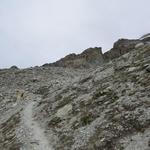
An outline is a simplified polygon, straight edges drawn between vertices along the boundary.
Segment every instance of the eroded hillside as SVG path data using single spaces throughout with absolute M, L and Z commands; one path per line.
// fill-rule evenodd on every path
M 95 53 L 91 55 L 92 50 L 87 50 L 91 53 L 85 54 L 84 52 L 80 55 L 72 55 L 71 60 L 63 59 L 53 64 L 47 64 L 43 66 L 24 69 L 13 68 L 0 70 L 0 150 L 135 150 L 150 150 L 150 43 L 142 43 L 138 40 L 125 40 L 121 41 L 119 40 L 114 46 L 112 50 L 104 54 L 95 52 L 100 55 L 95 59 Z M 84 65 L 79 61 L 80 57 L 84 61 Z M 69 62 L 73 59 L 73 63 Z

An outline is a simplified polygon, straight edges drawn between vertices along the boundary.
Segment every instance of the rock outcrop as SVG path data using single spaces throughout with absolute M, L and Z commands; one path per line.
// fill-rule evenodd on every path
M 141 44 L 141 42 L 144 42 L 139 39 L 135 40 L 121 39 L 114 43 L 114 44 L 113 48 L 105 53 L 103 55 L 101 48 L 90 48 L 84 51 L 80 54 L 70 54 L 54 63 L 49 64 L 45 64 L 42 66 L 46 66 L 63 67 L 82 68 L 87 68 L 94 67 L 98 65 L 102 65 L 105 62 L 107 62 L 114 59 L 119 57 L 129 52 L 135 48 L 137 44 Z
M 146 42 L 150 42 L 150 33 L 143 35 L 140 39 L 141 41 Z
M 88 49 L 79 55 L 73 54 L 69 55 L 55 63 L 43 66 L 24 69 L 0 69 L 0 150 L 59 150 L 150 150 L 150 45 L 146 42 L 137 46 L 142 40 L 119 40 L 110 51 L 103 54 L 100 48 Z
M 87 49 L 80 54 L 76 55 L 78 54 L 70 54 L 54 63 L 48 65 L 50 66 L 61 67 L 65 67 L 82 68 L 87 68 L 102 64 L 103 62 L 103 56 L 101 48 L 100 48 L 94 47 L 96 48 L 91 48 Z
M 139 40 L 131 40 L 125 39 L 121 39 L 116 42 L 114 44 L 113 48 L 109 51 L 105 53 L 104 54 L 104 58 L 106 61 L 111 60 L 115 58 L 117 58 L 126 53 L 129 52 L 134 49 L 136 45 L 141 41 Z
M 15 66 L 11 66 L 10 69 L 20 69 L 18 67 L 14 65 Z

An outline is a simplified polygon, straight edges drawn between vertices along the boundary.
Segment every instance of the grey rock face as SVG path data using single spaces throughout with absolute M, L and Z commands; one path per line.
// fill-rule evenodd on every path
M 51 66 L 60 67 L 65 67 L 82 68 L 88 68 L 94 66 L 99 65 L 103 63 L 103 56 L 101 48 L 100 48 L 94 47 L 96 48 L 91 48 L 87 49 L 80 54 L 76 55 L 77 54 L 73 54 L 67 55 L 67 56 L 52 64 L 48 64 Z
M 140 39 L 141 41 L 146 42 L 150 42 L 150 33 L 143 35 Z
M 121 39 L 119 40 L 115 43 L 114 44 L 113 48 L 109 51 L 105 53 L 104 54 L 104 58 L 107 62 L 107 60 L 111 60 L 117 58 L 126 53 L 132 51 L 135 47 L 140 41 L 141 40 L 131 40 L 125 39 Z
M 54 63 L 50 64 L 45 64 L 42 66 L 47 67 L 52 66 L 57 67 L 82 68 L 89 68 L 94 67 L 98 65 L 103 65 L 105 61 L 106 62 L 107 62 L 119 57 L 131 51 L 135 48 L 138 48 L 138 46 L 142 46 L 145 44 L 143 43 L 141 44 L 141 40 L 135 40 L 121 39 L 114 43 L 114 44 L 113 48 L 107 52 L 103 54 L 102 51 L 102 49 L 97 47 L 93 48 L 90 48 L 84 51 L 80 54 L 77 55 L 73 53 L 73 54 L 68 55 L 65 57 L 61 59 Z
M 20 69 L 16 66 L 11 66 L 10 69 Z
M 139 40 L 132 41 L 122 40 L 115 44 L 112 50 L 106 54 L 102 54 L 98 49 L 88 49 L 79 55 L 73 54 L 62 59 L 55 64 L 25 69 L 1 69 L 0 74 L 0 150 L 18 150 L 22 149 L 31 150 L 29 149 L 43 150 L 47 149 L 54 150 L 141 150 L 150 150 L 150 76 L 149 72 L 150 60 L 150 45 L 146 44 L 135 47 Z M 75 61 L 72 65 L 71 60 Z M 82 59 L 83 65 L 80 60 L 80 59 Z

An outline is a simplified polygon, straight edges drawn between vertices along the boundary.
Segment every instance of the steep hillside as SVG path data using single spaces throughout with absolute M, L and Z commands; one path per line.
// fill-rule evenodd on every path
M 102 54 L 101 48 L 91 48 L 78 55 L 72 54 L 52 64 L 46 64 L 40 67 L 36 67 L 24 69 L 19 69 L 14 66 L 9 69 L 1 69 L 0 74 L 0 150 L 149 150 L 150 148 L 150 43 L 139 40 L 128 40 L 122 39 L 115 43 L 113 48 L 108 52 Z

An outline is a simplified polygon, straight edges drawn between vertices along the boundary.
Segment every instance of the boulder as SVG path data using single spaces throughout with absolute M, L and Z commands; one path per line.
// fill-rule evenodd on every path
M 143 35 L 140 39 L 141 41 L 146 42 L 150 42 L 150 33 Z
M 64 67 L 81 68 L 88 68 L 94 66 L 99 65 L 103 63 L 103 56 L 101 48 L 96 47 L 94 48 L 89 48 L 84 51 L 80 54 L 77 54 L 79 55 L 73 53 L 73 54 L 68 55 L 65 57 L 52 64 L 50 64 L 51 66 L 60 67 Z
M 72 111 L 72 105 L 70 104 L 68 104 L 58 110 L 56 114 L 57 117 L 62 118 L 66 117 L 69 113 L 70 112 Z
M 11 69 L 20 69 L 16 66 L 14 65 L 9 68 Z
M 140 40 L 133 40 L 123 39 L 119 39 L 116 43 L 115 41 L 113 48 L 111 50 L 106 52 L 105 54 L 104 52 L 104 57 L 105 61 L 111 60 L 119 57 L 129 52 L 134 49 L 137 44 L 140 43 Z
M 144 45 L 144 44 L 145 43 L 141 42 L 137 44 L 136 43 L 135 48 L 138 48 Z

